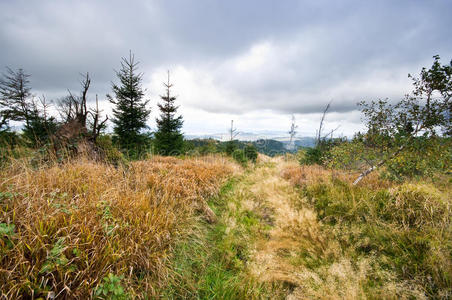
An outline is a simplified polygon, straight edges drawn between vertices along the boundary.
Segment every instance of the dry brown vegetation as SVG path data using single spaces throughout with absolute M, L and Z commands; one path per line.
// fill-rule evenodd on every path
M 106 297 L 115 294 L 141 298 L 156 297 L 172 276 L 169 270 L 169 263 L 175 243 L 184 233 L 191 217 L 207 210 L 205 199 L 217 193 L 222 182 L 238 167 L 220 157 L 185 159 L 156 157 L 150 160 L 134 162 L 127 167 L 116 167 L 82 158 L 46 167 L 33 168 L 26 160 L 15 160 L 0 171 L 0 277 L 2 297 L 6 299 L 50 297 L 91 298 L 98 289 L 106 288 L 109 274 L 117 289 L 99 296 Z
M 299 298 L 346 299 L 376 298 L 381 299 L 435 298 L 446 299 L 452 296 L 451 282 L 452 276 L 452 224 L 451 220 L 452 204 L 452 192 L 449 178 L 441 178 L 439 182 L 431 183 L 426 179 L 398 184 L 380 179 L 377 173 L 370 175 L 357 186 L 352 185 L 354 176 L 339 171 L 327 170 L 319 166 L 306 166 L 288 165 L 280 174 L 299 189 L 299 197 L 292 204 L 300 212 L 312 209 L 316 216 L 309 226 L 292 226 L 293 236 L 297 236 L 298 251 L 289 256 L 292 264 L 298 267 L 301 284 L 294 290 L 293 297 Z M 310 233 L 316 228 L 318 229 L 314 234 Z

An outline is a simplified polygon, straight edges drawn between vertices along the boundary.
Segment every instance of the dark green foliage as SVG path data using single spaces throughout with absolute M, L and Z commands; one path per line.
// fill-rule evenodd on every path
M 23 129 L 23 135 L 30 145 L 34 148 L 39 147 L 50 142 L 51 140 L 51 136 L 58 130 L 59 125 L 54 117 L 47 117 L 47 107 L 45 107 L 45 101 L 44 103 L 44 107 L 42 110 L 36 107 L 28 114 L 28 121 L 25 125 Z
M 253 142 L 253 145 L 257 148 L 258 152 L 262 153 L 269 156 L 274 156 L 280 154 L 284 154 L 288 152 L 289 152 L 284 143 L 276 140 L 268 139 L 260 139 L 258 140 Z
M 8 127 L 9 121 L 26 121 L 28 124 L 28 114 L 31 109 L 31 89 L 29 85 L 29 79 L 30 75 L 25 73 L 23 69 L 18 69 L 17 72 L 7 67 L 7 71 L 0 79 L 0 112 L 1 116 L 0 123 L 0 129 L 4 129 Z
M 251 162 L 256 162 L 256 161 L 258 154 L 256 147 L 252 144 L 247 144 L 244 149 L 244 154 L 247 159 L 253 161 Z
M 164 84 L 166 88 L 166 95 L 160 96 L 164 103 L 159 103 L 158 106 L 161 112 L 160 118 L 156 119 L 157 125 L 157 130 L 155 133 L 155 145 L 157 153 L 161 155 L 181 155 L 184 145 L 183 136 L 180 130 L 182 128 L 183 122 L 182 116 L 176 116 L 176 114 L 178 107 L 174 104 L 176 97 L 170 95 L 170 89 L 173 85 L 169 82 L 169 72 L 168 74 L 168 82 Z
M 38 102 L 31 93 L 31 89 L 29 79 L 30 75 L 25 73 L 21 68 L 15 71 L 7 67 L 7 72 L 0 81 L 0 105 L 1 113 L 0 128 L 7 130 L 9 121 L 24 121 L 23 134 L 29 145 L 35 148 L 49 142 L 51 134 L 55 133 L 58 125 L 54 117 L 48 117 L 48 109 L 49 105 L 46 102 L 44 97 L 40 98 Z
M 232 156 L 237 162 L 243 165 L 246 165 L 247 161 L 248 161 L 244 151 L 243 149 L 237 149 L 233 152 Z
M 7 130 L 0 130 L 0 148 L 4 148 L 15 147 L 16 145 L 23 144 L 23 140 L 21 136 L 16 132 L 12 132 Z
M 305 150 L 300 150 L 304 153 L 300 159 L 300 163 L 308 165 L 317 164 L 321 165 L 325 163 L 326 159 L 329 155 L 330 151 L 335 147 L 342 144 L 342 143 L 346 142 L 346 138 L 336 138 L 332 139 L 322 139 L 315 147 L 309 148 Z
M 237 141 L 227 141 L 225 145 L 225 151 L 227 155 L 231 155 L 237 150 L 238 146 Z
M 115 105 L 113 112 L 114 117 L 112 121 L 114 125 L 114 142 L 118 144 L 130 157 L 136 157 L 143 153 L 149 148 L 148 139 L 142 132 L 147 127 L 146 122 L 151 110 L 146 108 L 149 100 L 144 100 L 144 91 L 141 86 L 142 84 L 142 73 L 137 73 L 138 62 L 135 63 L 134 56 L 131 52 L 129 58 L 122 58 L 121 65 L 121 70 L 115 73 L 120 81 L 119 85 L 113 84 L 112 87 L 114 97 L 107 95 L 109 101 Z
M 112 139 L 110 135 L 103 134 L 98 137 L 96 143 L 97 148 L 98 147 L 99 151 L 101 151 L 106 162 L 110 163 L 114 165 L 126 164 L 126 160 L 124 156 L 121 151 L 114 146 Z
M 304 153 L 304 154 L 300 160 L 300 163 L 303 164 L 309 165 L 316 164 L 320 164 L 322 163 L 322 159 L 323 157 L 322 152 L 319 148 L 315 147 L 313 148 L 307 148 Z

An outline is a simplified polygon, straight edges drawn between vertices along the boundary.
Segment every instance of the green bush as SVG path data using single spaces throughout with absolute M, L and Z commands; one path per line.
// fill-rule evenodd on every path
M 247 144 L 244 149 L 244 153 L 246 158 L 251 161 L 256 162 L 256 160 L 258 156 L 258 152 L 256 148 L 253 144 Z
M 322 160 L 323 154 L 322 150 L 318 147 L 314 147 L 316 148 L 309 148 L 304 152 L 304 156 L 301 158 L 300 163 L 301 164 L 305 165 L 320 164 L 318 165 L 322 164 Z
M 244 150 L 240 149 L 237 149 L 233 152 L 232 156 L 237 162 L 243 165 L 245 165 L 247 162 L 248 161 L 246 156 Z
M 106 162 L 116 165 L 126 163 L 126 160 L 123 154 L 119 149 L 114 146 L 112 139 L 109 135 L 102 135 L 98 137 L 96 141 L 96 145 L 98 146 L 102 153 Z
M 234 141 L 228 141 L 226 144 L 225 151 L 227 155 L 231 156 L 236 151 L 238 147 L 237 148 L 237 143 Z
M 452 144 L 451 139 L 434 137 L 429 139 L 420 137 L 413 140 L 413 142 L 401 153 L 392 159 L 388 161 L 384 176 L 389 179 L 401 181 L 408 178 L 429 176 L 430 177 L 439 172 L 446 172 L 450 170 L 452 159 Z

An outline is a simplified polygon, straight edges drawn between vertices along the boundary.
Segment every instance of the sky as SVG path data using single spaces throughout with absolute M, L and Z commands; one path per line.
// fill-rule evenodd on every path
M 81 73 L 89 72 L 92 79 L 90 98 L 93 102 L 97 93 L 105 114 L 111 114 L 111 104 L 106 101 L 106 94 L 111 93 L 112 82 L 118 82 L 114 72 L 120 68 L 120 60 L 132 51 L 139 62 L 139 71 L 143 73 L 143 85 L 152 110 L 148 125 L 155 130 L 155 119 L 159 114 L 157 105 L 164 90 L 163 82 L 169 69 L 180 113 L 184 116 L 183 133 L 188 134 L 210 134 L 226 132 L 232 119 L 239 132 L 288 132 L 293 114 L 298 126 L 298 136 L 314 136 L 325 105 L 332 100 L 331 109 L 325 120 L 326 130 L 341 126 L 334 134 L 349 136 L 364 128 L 356 102 L 388 98 L 395 102 L 411 90 L 411 83 L 407 73 L 418 74 L 422 67 L 430 67 L 434 55 L 440 55 L 444 63 L 452 59 L 452 1 L 446 0 L 351 1 L 319 0 L 304 1 L 286 0 L 232 0 L 100 1 L 0 0 L 0 67 L 21 68 L 31 75 L 30 79 L 34 94 L 54 101 L 67 94 L 67 90 L 79 92 Z

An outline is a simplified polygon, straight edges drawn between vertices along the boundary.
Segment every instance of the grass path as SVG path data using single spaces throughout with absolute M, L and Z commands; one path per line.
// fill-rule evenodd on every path
M 281 171 L 292 162 L 286 162 L 281 158 L 270 158 L 265 156 L 260 158 L 258 163 L 230 181 L 224 186 L 219 196 L 211 200 L 209 204 L 218 217 L 218 222 L 214 224 L 201 223 L 192 234 L 189 240 L 181 244 L 176 256 L 176 268 L 179 280 L 173 284 L 172 289 L 164 296 L 170 298 L 231 299 L 297 299 L 300 288 L 306 278 L 306 272 L 300 272 L 300 266 L 297 262 L 296 258 L 305 236 L 318 239 L 319 226 L 314 212 L 306 208 L 295 208 L 299 194 L 289 182 L 282 178 Z
M 276 294 L 288 299 L 296 299 L 301 298 L 301 288 L 306 278 L 306 274 L 297 262 L 297 257 L 302 246 L 311 246 L 313 238 L 321 246 L 323 242 L 319 233 L 319 225 L 317 221 L 315 212 L 306 207 L 294 207 L 300 195 L 289 182 L 282 178 L 281 173 L 286 166 L 297 162 L 287 162 L 281 157 L 271 159 L 267 158 L 267 162 L 261 163 L 250 176 L 252 184 L 247 186 L 253 195 L 253 202 L 248 204 L 253 211 L 260 215 L 260 219 L 267 222 L 270 226 L 266 234 L 258 236 L 255 243 L 248 264 L 248 269 L 253 276 L 268 286 L 273 286 Z M 302 245 L 307 236 L 310 240 L 309 245 Z
M 416 194 L 422 204 L 431 197 L 432 186 L 421 191 L 411 185 L 400 187 L 396 190 L 386 190 L 374 191 L 371 186 L 352 189 L 349 185 L 319 167 L 300 168 L 296 161 L 285 161 L 283 157 L 272 158 L 260 155 L 258 162 L 236 175 L 224 185 L 219 195 L 209 201 L 209 205 L 218 217 L 215 225 L 202 222 L 202 215 L 195 222 L 195 230 L 188 241 L 182 243 L 176 258 L 177 280 L 164 298 L 181 299 L 396 299 L 426 299 L 423 286 L 404 275 L 403 271 L 396 268 L 401 257 L 417 263 L 416 251 L 419 233 L 409 228 L 402 231 L 398 225 L 399 214 L 394 214 L 394 221 L 378 218 L 381 200 L 387 206 L 394 205 L 393 197 L 411 197 Z M 439 276 L 436 281 L 443 285 L 441 293 L 449 296 L 448 273 L 435 273 L 436 264 L 429 265 L 428 260 L 417 273 L 430 272 Z M 447 213 L 438 191 L 435 204 L 432 208 Z M 422 255 L 432 255 L 439 260 L 446 256 L 442 252 L 433 252 L 426 248 Z M 300 190 L 285 178 L 293 181 L 294 176 L 307 183 Z M 342 222 L 336 223 L 318 217 L 317 212 L 321 215 L 326 213 Z M 321 203 L 332 203 L 328 211 L 322 210 Z M 387 252 L 371 251 L 366 249 L 382 249 Z M 367 244 L 379 248 L 368 248 Z

